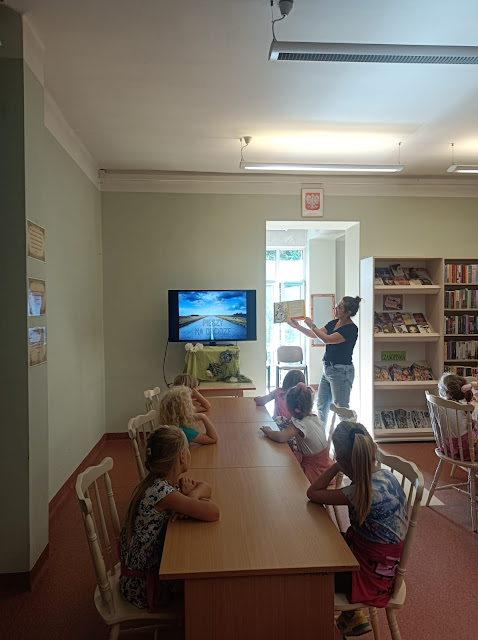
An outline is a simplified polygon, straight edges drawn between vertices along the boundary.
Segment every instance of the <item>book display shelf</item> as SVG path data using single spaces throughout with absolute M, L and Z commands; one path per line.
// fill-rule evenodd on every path
M 373 425 L 373 437 L 377 442 L 424 441 L 433 441 L 433 433 L 429 422 L 424 390 L 437 394 L 437 384 L 444 367 L 444 340 L 443 335 L 444 319 L 444 258 L 378 257 L 361 259 L 361 287 L 360 338 L 361 412 L 366 426 Z M 387 276 L 391 265 L 400 265 L 391 275 L 391 280 Z M 377 274 L 385 276 L 376 278 Z
M 444 258 L 444 369 L 465 376 L 476 376 L 478 372 L 478 259 L 462 259 Z

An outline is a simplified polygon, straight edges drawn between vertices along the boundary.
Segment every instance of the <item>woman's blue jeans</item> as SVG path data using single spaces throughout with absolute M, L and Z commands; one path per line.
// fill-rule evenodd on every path
M 331 402 L 341 407 L 349 408 L 349 400 L 355 374 L 354 365 L 332 364 L 324 364 L 324 367 L 318 390 L 318 396 L 317 405 L 319 417 L 326 427 Z

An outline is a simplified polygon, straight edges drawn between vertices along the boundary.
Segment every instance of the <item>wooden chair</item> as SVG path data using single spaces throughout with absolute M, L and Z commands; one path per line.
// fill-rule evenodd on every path
M 148 412 L 154 409 L 156 411 L 157 415 L 155 426 L 155 429 L 158 425 L 157 422 L 159 418 L 160 393 L 160 388 L 158 386 L 154 388 L 144 391 L 144 396 L 145 400 L 146 410 Z
M 276 380 L 276 388 L 280 388 L 280 372 L 283 370 L 292 370 L 296 369 L 301 370 L 304 372 L 306 383 L 308 383 L 307 365 L 303 361 L 304 359 L 302 347 L 298 346 L 280 346 L 277 351 Z M 279 364 L 284 363 L 286 364 Z
M 344 420 L 356 421 L 357 417 L 356 412 L 347 408 L 343 408 L 331 403 L 330 410 L 332 413 L 332 419 L 329 432 L 328 441 L 329 450 L 333 450 L 332 438 L 335 428 L 335 424 L 337 417 L 338 417 Z M 338 527 L 341 532 L 346 532 L 340 515 L 338 506 L 334 505 L 334 512 Z M 339 472 L 336 477 L 335 489 L 341 489 L 343 478 L 343 473 Z M 335 452 L 333 452 L 333 458 L 335 461 Z
M 438 465 L 432 483 L 426 504 L 428 506 L 435 491 L 454 488 L 470 497 L 471 509 L 472 531 L 477 532 L 477 509 L 476 486 L 476 475 L 478 471 L 478 460 L 475 455 L 472 413 L 475 409 L 474 404 L 462 404 L 431 395 L 426 391 L 426 397 L 436 444 L 435 452 L 439 460 Z M 467 473 L 467 481 L 454 483 L 436 487 L 445 462 L 452 464 L 452 476 L 457 465 Z M 463 419 L 465 415 L 469 448 L 469 460 L 466 460 L 466 453 L 463 448 L 462 438 L 459 434 L 458 426 Z
M 139 415 L 129 420 L 128 425 L 128 433 L 131 441 L 137 467 L 140 481 L 146 476 L 146 471 L 144 466 L 147 444 L 147 440 L 151 432 L 154 431 L 157 425 L 157 414 L 154 409 L 143 415 Z
M 90 467 L 78 475 L 76 483 L 76 493 L 82 516 L 97 582 L 94 596 L 95 606 L 106 624 L 111 627 L 109 640 L 118 640 L 121 623 L 139 620 L 154 622 L 164 625 L 181 624 L 181 609 L 178 605 L 169 606 L 169 610 L 160 610 L 151 614 L 122 599 L 119 585 L 120 563 L 115 563 L 116 551 L 120 534 L 120 526 L 109 473 L 113 467 L 113 460 L 108 456 L 99 465 Z M 103 505 L 106 501 L 108 508 L 106 514 Z
M 389 467 L 394 474 L 401 480 L 401 485 L 407 495 L 408 490 L 407 504 L 409 521 L 401 556 L 396 572 L 393 594 L 385 609 L 392 640 L 401 640 L 401 637 L 394 610 L 403 608 L 406 597 L 406 585 L 404 580 L 407 566 L 423 493 L 424 485 L 423 477 L 416 465 L 400 457 L 386 454 L 382 450 L 377 450 L 377 464 Z M 334 610 L 339 611 L 350 611 L 360 608 L 364 609 L 368 606 L 361 603 L 350 604 L 345 595 L 336 593 L 334 601 Z M 380 635 L 378 621 L 378 610 L 374 607 L 368 607 L 371 624 L 375 640 L 380 640 Z

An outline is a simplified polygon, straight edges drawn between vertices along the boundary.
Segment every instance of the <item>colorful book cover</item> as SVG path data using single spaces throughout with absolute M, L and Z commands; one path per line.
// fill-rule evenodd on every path
M 394 284 L 397 286 L 401 286 L 410 285 L 410 282 L 404 277 L 397 277 L 393 279 Z
M 382 423 L 386 429 L 397 429 L 397 425 L 395 419 L 394 412 L 392 411 L 382 411 L 381 414 Z
M 425 317 L 422 313 L 413 313 L 413 316 L 417 324 L 427 324 L 427 321 Z
M 402 313 L 403 321 L 406 325 L 409 325 L 414 324 L 414 319 L 410 313 Z
M 398 325 L 400 325 L 404 323 L 402 314 L 398 312 L 391 314 L 391 320 L 394 325 L 400 324 Z
M 305 318 L 305 300 L 296 300 L 294 301 L 290 301 L 274 303 L 274 323 L 280 323 L 287 322 L 291 319 L 302 320 Z
M 379 324 L 375 324 L 374 327 L 374 334 L 384 333 L 382 328 Z
M 417 274 L 423 285 L 431 285 L 433 284 L 427 269 L 423 268 L 417 268 Z
M 429 325 L 425 324 L 419 324 L 418 327 L 419 332 L 422 333 L 431 333 L 431 329 L 430 329 Z
M 413 333 L 416 334 L 420 333 L 417 325 L 415 324 L 410 324 L 406 326 L 409 333 Z
M 398 429 L 405 429 L 409 428 L 409 426 L 407 418 L 407 413 L 409 413 L 405 410 L 400 408 L 401 409 L 396 409 L 394 412 L 395 419 Z
M 383 332 L 386 333 L 396 333 L 396 331 L 394 325 L 391 323 L 387 323 L 389 324 L 383 325 Z
M 381 419 L 381 415 L 379 411 L 375 411 L 374 414 L 374 429 L 379 430 L 383 428 L 382 422 Z
M 377 315 L 380 323 L 382 326 L 385 325 L 391 324 L 391 319 L 390 314 L 386 313 L 378 313 Z
M 395 381 L 402 381 L 402 367 L 396 363 L 395 363 L 389 367 L 389 372 L 392 380 Z
M 389 310 L 394 311 L 403 309 L 403 295 L 390 294 L 383 296 L 383 310 Z
M 374 380 L 377 381 L 387 381 L 391 380 L 388 368 L 386 366 L 374 365 Z

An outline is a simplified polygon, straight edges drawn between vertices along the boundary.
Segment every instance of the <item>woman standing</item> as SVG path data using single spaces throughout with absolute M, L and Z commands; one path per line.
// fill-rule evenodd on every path
M 349 407 L 349 400 L 355 374 L 352 359 L 353 350 L 358 336 L 358 328 L 351 319 L 358 311 L 361 298 L 345 296 L 335 308 L 336 318 L 327 323 L 324 327 L 319 329 L 310 318 L 305 318 L 304 322 L 309 328 L 304 327 L 295 320 L 291 319 L 288 324 L 313 339 L 319 338 L 326 346 L 323 361 L 324 365 L 319 387 L 317 405 L 319 416 L 326 426 L 330 405 L 333 401 L 339 407 Z

